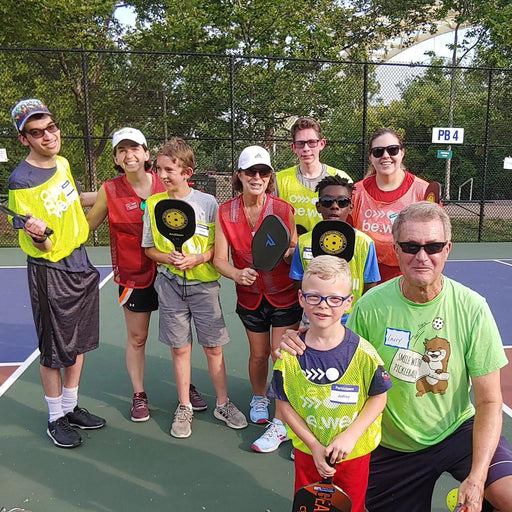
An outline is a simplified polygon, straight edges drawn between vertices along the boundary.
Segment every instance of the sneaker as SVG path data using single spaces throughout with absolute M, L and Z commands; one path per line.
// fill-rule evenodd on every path
M 257 452 L 266 453 L 274 451 L 279 447 L 282 442 L 288 441 L 285 425 L 278 419 L 274 418 L 273 421 L 268 423 L 265 433 L 252 444 L 252 449 Z
M 248 426 L 247 420 L 245 416 L 232 402 L 228 400 L 228 402 L 221 406 L 217 406 L 214 411 L 214 416 L 218 419 L 225 422 L 230 428 L 236 429 L 240 429 L 244 428 Z
M 73 448 L 82 444 L 82 437 L 74 430 L 71 427 L 67 416 L 64 416 L 52 422 L 48 422 L 47 434 L 52 440 L 55 445 L 64 448 Z
M 190 403 L 191 401 L 193 411 L 203 411 L 207 409 L 207 404 L 203 397 L 193 384 L 190 384 L 189 395 Z
M 30 510 L 22 508 L 16 507 L 8 510 L 4 507 L 3 506 L 0 510 L 0 512 L 31 512 Z
M 179 404 L 175 412 L 173 422 L 171 428 L 170 433 L 173 437 L 182 438 L 186 438 L 190 436 L 192 432 L 191 427 L 193 416 L 193 411 L 188 406 L 184 406 Z
M 86 430 L 98 429 L 104 427 L 106 424 L 106 420 L 91 413 L 87 409 L 75 406 L 74 410 L 66 414 L 66 418 L 68 419 L 70 425 Z
M 147 396 L 145 392 L 138 392 L 133 395 L 132 405 L 131 412 L 131 420 L 135 422 L 142 422 L 146 421 L 150 419 L 150 415 L 148 405 L 148 401 Z
M 250 418 L 253 423 L 259 424 L 264 423 L 268 423 L 269 417 L 268 407 L 270 403 L 269 399 L 263 396 L 253 396 L 253 397 L 250 403 Z

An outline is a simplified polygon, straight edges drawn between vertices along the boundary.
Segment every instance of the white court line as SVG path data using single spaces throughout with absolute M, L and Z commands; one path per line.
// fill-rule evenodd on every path
M 506 415 L 507 414 L 511 419 L 512 417 L 512 409 L 505 404 L 503 404 L 502 408 Z
M 36 349 L 7 379 L 0 387 L 0 398 L 28 368 L 32 363 L 39 355 L 39 349 Z M 113 272 L 109 272 L 111 273 L 100 282 L 99 287 L 100 291 L 104 285 L 113 277 Z M 6 363 L 5 366 L 15 366 L 17 363 Z M 4 268 L 24 268 L 22 267 L 1 267 Z
M 493 260 L 496 261 L 498 263 L 508 266 L 512 267 L 512 263 L 506 262 L 507 261 L 497 260 Z

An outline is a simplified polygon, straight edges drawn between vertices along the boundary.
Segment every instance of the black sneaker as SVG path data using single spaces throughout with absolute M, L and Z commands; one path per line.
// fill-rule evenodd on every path
M 64 416 L 52 422 L 48 422 L 47 435 L 51 438 L 55 445 L 64 448 L 73 448 L 82 444 L 82 439 L 78 433 L 74 430 L 71 427 L 67 417 Z
M 77 427 L 81 429 L 89 430 L 103 428 L 106 424 L 106 420 L 102 418 L 90 413 L 87 409 L 75 406 L 74 410 L 66 414 L 66 418 L 68 419 L 70 425 Z

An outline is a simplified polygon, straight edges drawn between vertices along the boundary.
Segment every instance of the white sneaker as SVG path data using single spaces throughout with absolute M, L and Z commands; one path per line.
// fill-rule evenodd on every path
M 286 427 L 279 419 L 274 418 L 272 422 L 269 422 L 263 435 L 254 442 L 251 447 L 255 452 L 266 453 L 274 451 L 279 447 L 281 443 L 290 440 L 287 436 Z

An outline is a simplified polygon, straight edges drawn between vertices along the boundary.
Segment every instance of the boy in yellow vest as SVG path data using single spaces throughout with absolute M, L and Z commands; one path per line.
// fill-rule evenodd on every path
M 193 411 L 190 399 L 192 336 L 191 320 L 194 321 L 198 342 L 203 348 L 207 358 L 209 371 L 215 388 L 217 400 L 213 415 L 233 429 L 247 428 L 247 419 L 228 398 L 223 347 L 229 340 L 220 305 L 218 280 L 221 276 L 212 265 L 215 234 L 215 219 L 218 209 L 218 204 L 213 196 L 190 188 L 188 183 L 196 167 L 193 151 L 183 139 L 173 138 L 161 147 L 156 156 L 156 166 L 158 175 L 167 191 L 149 197 L 146 204 L 142 242 L 147 256 L 157 262 L 157 275 L 155 285 L 159 300 L 159 340 L 170 347 L 174 365 L 174 371 L 179 401 L 170 430 L 171 435 L 178 438 L 190 437 Z M 161 199 L 177 199 L 188 203 L 195 209 L 196 227 L 194 235 L 182 245 L 182 251 L 177 251 L 172 243 L 159 233 L 155 219 L 155 206 Z
M 291 204 L 295 210 L 295 218 L 299 235 L 311 230 L 321 218 L 315 207 L 317 196 L 315 190 L 318 183 L 327 176 L 337 175 L 346 178 L 348 182 L 352 182 L 350 176 L 343 171 L 327 165 L 320 162 L 320 154 L 326 145 L 326 141 L 323 137 L 320 123 L 310 117 L 302 117 L 297 119 L 291 128 L 292 144 L 292 149 L 299 159 L 299 164 L 276 173 L 276 187 L 275 194 Z
M 16 212 L 30 217 L 25 224 L 13 219 L 13 226 L 19 229 L 19 245 L 27 255 L 28 282 L 35 325 L 39 341 L 41 378 L 49 413 L 47 433 L 56 446 L 67 448 L 78 447 L 82 442 L 81 436 L 71 427 L 85 429 L 100 429 L 106 424 L 105 420 L 78 406 L 78 390 L 85 353 L 99 346 L 99 274 L 89 261 L 84 245 L 90 231 L 82 207 L 83 195 L 78 191 L 66 159 L 58 155 L 61 145 L 60 130 L 56 119 L 42 102 L 36 99 L 28 99 L 17 102 L 11 113 L 21 143 L 29 149 L 29 156 L 18 165 L 9 178 L 9 207 Z M 44 232 L 48 226 L 55 232 L 48 237 Z
M 352 305 L 369 289 L 377 285 L 381 278 L 379 273 L 378 262 L 374 242 L 369 236 L 359 230 L 355 230 L 355 244 L 353 256 L 349 263 L 352 279 L 352 292 L 354 296 Z M 337 220 L 346 222 L 348 217 L 352 210 L 352 196 L 354 185 L 338 175 L 324 177 L 318 184 L 316 190 L 318 197 L 315 207 L 323 220 Z M 296 287 L 300 289 L 300 283 L 308 264 L 313 259 L 312 248 L 312 233 L 311 231 L 300 236 L 294 253 L 290 270 L 290 277 L 296 281 Z M 346 324 L 350 309 L 342 316 L 342 323 Z
M 310 321 L 310 329 L 301 335 L 307 347 L 302 356 L 293 356 L 285 351 L 275 364 L 273 378 L 267 395 L 279 402 L 295 451 L 295 491 L 305 485 L 333 476 L 334 482 L 351 497 L 353 512 L 363 512 L 368 478 L 370 453 L 379 443 L 381 435 L 381 415 L 386 403 L 387 390 L 392 386 L 380 358 L 371 344 L 342 325 L 341 316 L 350 308 L 353 298 L 351 291 L 352 279 L 348 265 L 343 259 L 333 256 L 318 256 L 312 260 L 306 269 L 299 294 L 299 301 Z M 337 465 L 331 468 L 326 458 Z

